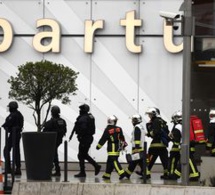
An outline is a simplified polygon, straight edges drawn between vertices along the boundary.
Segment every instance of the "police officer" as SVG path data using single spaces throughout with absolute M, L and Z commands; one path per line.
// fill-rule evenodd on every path
M 101 167 L 88 153 L 92 143 L 93 143 L 93 136 L 95 133 L 95 121 L 94 116 L 90 113 L 89 112 L 90 108 L 87 104 L 83 104 L 79 106 L 80 112 L 79 110 L 80 113 L 76 120 L 75 125 L 72 132 L 70 137 L 69 140 L 71 140 L 74 133 L 76 132 L 79 143 L 79 151 L 78 156 L 80 168 L 80 172 L 74 176 L 77 177 L 86 177 L 85 166 L 85 160 L 86 160 L 95 167 L 95 175 L 98 175 L 100 171 Z
M 161 132 L 162 126 L 167 125 L 165 124 L 166 122 L 160 117 L 159 110 L 156 108 L 152 107 L 147 110 L 146 113 L 149 116 L 150 120 L 146 125 L 148 133 L 147 135 L 152 138 L 152 140 L 149 149 L 149 161 L 147 174 L 146 178 L 151 178 L 150 172 L 158 156 L 160 159 L 162 163 L 164 171 L 164 173 L 165 174 L 161 175 L 161 179 L 169 178 L 168 177 L 168 153 L 167 148 L 161 140 Z
M 131 154 L 136 156 L 136 159 L 132 159 L 132 160 L 129 164 L 128 168 L 125 169 L 127 178 L 130 178 L 131 175 L 135 169 L 138 164 L 141 168 L 142 171 L 143 169 L 143 158 L 144 144 L 146 132 L 142 124 L 142 119 L 141 115 L 137 114 L 136 114 L 132 116 L 132 122 L 133 126 L 132 137 L 131 144 L 132 142 L 132 150 Z M 141 172 L 141 175 L 143 175 L 143 172 Z
M 208 150 L 211 154 L 211 156 L 215 156 L 215 110 L 213 109 L 211 109 L 209 113 L 209 117 L 210 121 L 208 127 L 208 133 L 207 137 L 208 141 L 206 145 L 207 152 Z
M 170 149 L 169 165 L 168 169 L 169 179 L 174 173 L 175 169 L 179 166 L 180 160 L 180 149 L 182 134 L 182 112 L 180 111 L 175 111 L 172 116 L 172 120 L 173 124 L 174 124 L 170 134 L 169 135 L 173 144 L 171 150 Z
M 9 110 L 10 114 L 9 115 L 6 119 L 4 124 L 2 126 L 4 129 L 8 131 L 9 135 L 7 141 L 6 139 L 6 144 L 4 148 L 4 155 L 6 162 L 5 166 L 7 170 L 5 170 L 9 173 L 11 173 L 11 165 L 10 154 L 12 147 L 15 152 L 14 158 L 15 164 L 15 175 L 21 175 L 21 169 L 20 150 L 20 145 L 21 133 L 23 128 L 24 122 L 24 118 L 20 111 L 18 111 L 18 103 L 15 101 L 11 101 L 8 105 Z M 14 140 L 12 139 L 15 138 Z
M 106 170 L 103 176 L 101 177 L 104 179 L 109 179 L 111 178 L 111 174 L 114 168 L 116 170 L 119 176 L 119 179 L 123 179 L 125 176 L 125 172 L 121 166 L 121 165 L 118 160 L 119 154 L 120 156 L 120 151 L 127 145 L 125 141 L 122 129 L 118 126 L 116 126 L 117 120 L 118 120 L 116 116 L 112 115 L 113 116 L 108 117 L 107 123 L 108 123 L 106 128 L 105 128 L 104 132 L 97 145 L 96 149 L 99 150 L 107 141 L 107 147 L 108 157 L 106 165 Z
M 61 176 L 59 161 L 58 154 L 58 148 L 61 144 L 64 136 L 66 135 L 67 129 L 67 125 L 65 120 L 60 117 L 60 108 L 57 106 L 53 106 L 51 109 L 51 119 L 44 124 L 43 132 L 56 132 L 57 134 L 56 144 L 55 149 L 55 153 L 53 162 L 55 167 L 55 173 L 52 174 L 52 176 Z

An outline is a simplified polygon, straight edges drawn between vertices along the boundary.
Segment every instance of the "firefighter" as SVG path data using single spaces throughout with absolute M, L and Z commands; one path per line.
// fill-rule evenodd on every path
M 114 169 L 116 170 L 119 176 L 119 179 L 123 179 L 125 176 L 125 172 L 121 166 L 121 165 L 118 160 L 120 153 L 120 151 L 124 149 L 127 145 L 124 137 L 122 128 L 118 126 L 116 126 L 118 120 L 116 116 L 112 115 L 113 116 L 108 117 L 107 122 L 107 126 L 104 131 L 102 136 L 99 141 L 96 147 L 97 151 L 98 150 L 107 142 L 107 148 L 108 156 L 106 164 L 106 170 L 103 176 L 101 177 L 104 179 L 109 179 L 111 178 L 111 174 Z
M 131 159 L 133 160 L 129 162 L 129 166 L 125 169 L 127 179 L 128 177 L 129 179 L 131 175 L 135 169 L 138 164 L 141 168 L 143 170 L 143 159 L 144 146 L 145 136 L 147 133 L 144 128 L 142 124 L 142 119 L 141 115 L 137 114 L 136 114 L 132 116 L 132 123 L 133 127 L 131 143 L 132 143 L 132 149 L 131 156 L 136 156 L 135 159 Z M 141 171 L 141 175 L 143 175 L 143 172 L 144 171 Z
M 182 135 L 182 112 L 180 111 L 175 111 L 172 116 L 172 120 L 173 124 L 174 124 L 171 132 L 169 135 L 173 144 L 171 149 L 170 152 L 169 163 L 168 172 L 169 176 L 168 180 L 173 175 L 175 170 L 178 166 L 180 162 L 180 147 Z
M 57 106 L 53 106 L 51 109 L 51 119 L 47 121 L 44 125 L 43 132 L 56 132 L 57 134 L 55 150 L 54 160 L 53 161 L 55 168 L 55 173 L 52 174 L 52 176 L 61 176 L 59 161 L 58 154 L 58 148 L 61 144 L 63 140 L 63 138 L 66 134 L 67 130 L 67 125 L 65 120 L 60 117 L 60 108 Z
M 20 149 L 20 145 L 21 133 L 23 128 L 24 122 L 24 118 L 20 111 L 18 109 L 18 103 L 15 101 L 11 101 L 8 105 L 9 110 L 10 114 L 7 117 L 4 124 L 1 126 L 8 131 L 9 135 L 7 140 L 6 141 L 4 149 L 4 155 L 6 162 L 5 168 L 7 169 L 6 171 L 7 173 L 11 173 L 11 163 L 10 154 L 12 147 L 15 151 L 15 160 L 14 158 L 16 168 L 15 169 L 15 175 L 21 175 L 21 168 Z M 13 140 L 14 136 L 15 138 L 14 143 Z
M 161 175 L 161 179 L 169 178 L 168 177 L 168 154 L 167 147 L 161 140 L 161 130 L 164 125 L 167 125 L 164 123 L 166 123 L 160 116 L 159 109 L 152 107 L 147 110 L 146 113 L 149 116 L 150 120 L 146 125 L 147 131 L 148 131 L 147 135 L 152 138 L 151 145 L 150 143 L 148 155 L 149 155 L 149 161 L 147 174 L 146 178 L 151 178 L 151 176 L 150 172 L 157 158 L 160 157 L 161 163 L 162 161 L 163 171 L 163 175 Z
M 79 110 L 79 115 L 76 120 L 75 125 L 69 139 L 70 140 L 72 139 L 74 132 L 75 134 L 76 132 L 79 143 L 79 149 L 78 158 L 79 160 L 80 172 L 74 176 L 77 177 L 86 177 L 85 166 L 85 160 L 86 160 L 95 167 L 95 175 L 98 175 L 100 171 L 101 167 L 88 153 L 92 143 L 93 143 L 93 136 L 95 133 L 95 119 L 93 115 L 89 112 L 91 110 L 90 109 L 89 105 L 85 104 L 83 104 L 79 106 L 80 112 Z
M 197 168 L 194 157 L 195 149 L 195 141 L 190 141 L 190 145 L 189 160 L 189 180 L 192 181 L 198 181 L 200 176 L 200 174 Z M 171 175 L 169 175 L 169 179 L 174 180 L 176 180 L 181 177 L 181 166 L 180 163 L 176 169 L 175 169 L 173 174 Z M 182 117 L 177 116 L 179 117 L 177 118 L 180 118 L 180 123 L 178 123 L 176 127 L 177 127 L 178 130 L 182 129 Z M 180 131 L 181 133 L 182 135 L 182 130 Z
M 215 156 L 215 111 L 213 108 L 211 111 L 210 109 L 209 115 L 210 123 L 209 121 L 208 129 L 208 133 L 207 137 L 208 141 L 206 145 L 207 152 L 208 151 L 209 151 L 211 155 L 211 156 Z

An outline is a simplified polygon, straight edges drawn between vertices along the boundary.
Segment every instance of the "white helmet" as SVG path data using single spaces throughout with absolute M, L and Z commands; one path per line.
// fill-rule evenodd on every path
M 152 114 L 154 116 L 158 116 L 159 115 L 158 110 L 157 108 L 151 107 L 152 108 L 148 108 L 148 111 L 147 109 L 146 114 Z
M 107 122 L 109 125 L 116 125 L 118 118 L 114 115 L 112 115 L 108 117 Z
M 215 118 L 215 110 L 213 109 L 211 109 L 209 113 L 209 118 L 211 119 Z
M 174 112 L 172 116 L 172 122 L 179 123 L 181 120 L 182 122 L 182 113 L 179 109 L 179 111 Z
M 142 122 L 142 116 L 140 114 L 136 114 L 132 116 L 132 123 L 138 124 Z

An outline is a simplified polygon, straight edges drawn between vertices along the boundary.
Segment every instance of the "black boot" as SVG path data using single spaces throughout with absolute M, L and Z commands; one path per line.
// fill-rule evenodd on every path
M 77 178 L 82 177 L 86 177 L 86 173 L 82 171 L 77 174 L 73 176 Z
M 58 164 L 56 165 L 55 166 L 55 173 L 52 174 L 52 176 L 60 177 L 61 176 L 60 167 Z
M 15 175 L 17 176 L 21 176 L 22 175 L 20 167 L 19 169 L 18 167 L 15 171 Z
M 101 167 L 101 165 L 97 165 L 96 167 L 95 165 L 95 175 L 98 175 L 100 171 Z

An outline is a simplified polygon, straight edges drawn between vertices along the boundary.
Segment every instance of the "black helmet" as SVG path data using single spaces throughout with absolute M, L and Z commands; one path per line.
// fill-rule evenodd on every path
M 51 109 L 51 113 L 54 115 L 61 113 L 60 112 L 60 108 L 57 106 L 53 106 Z
M 17 109 L 18 107 L 18 103 L 15 101 L 11 101 L 8 105 L 9 108 L 12 109 Z
M 80 111 L 85 112 L 89 112 L 90 108 L 87 104 L 83 104 L 79 106 L 80 110 Z

